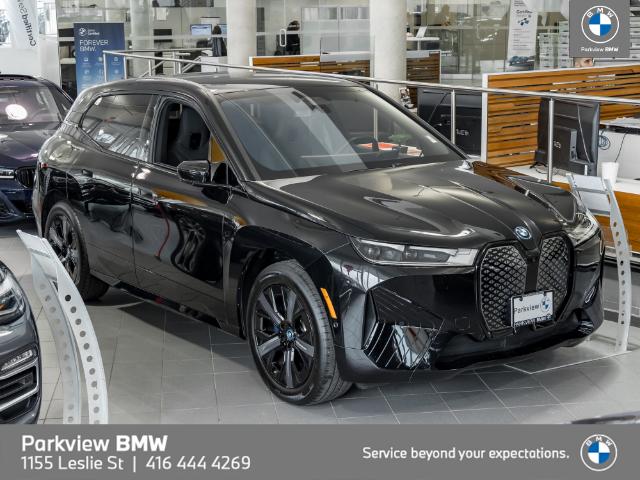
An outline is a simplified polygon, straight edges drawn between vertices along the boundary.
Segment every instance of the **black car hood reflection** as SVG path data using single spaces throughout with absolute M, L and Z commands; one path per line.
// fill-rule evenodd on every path
M 464 248 L 480 248 L 488 242 L 515 239 L 514 227 L 524 226 L 532 233 L 531 240 L 521 240 L 526 248 L 535 248 L 543 235 L 562 229 L 562 220 L 572 221 L 577 206 L 570 193 L 508 170 L 489 166 L 483 163 L 460 161 L 433 164 L 257 182 L 251 182 L 250 187 L 262 199 L 296 212 L 300 215 L 349 235 L 397 243 Z
M 16 168 L 26 166 L 35 166 L 38 152 L 45 141 L 54 133 L 57 126 L 56 124 L 48 124 L 36 129 L 30 128 L 24 128 L 0 129 L 0 166 L 10 168 Z

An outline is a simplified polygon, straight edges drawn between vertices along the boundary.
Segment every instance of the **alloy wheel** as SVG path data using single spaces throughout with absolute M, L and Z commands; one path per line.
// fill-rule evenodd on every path
M 270 284 L 262 289 L 257 298 L 254 313 L 254 342 L 258 356 L 270 378 L 282 388 L 289 390 L 296 390 L 303 386 L 309 378 L 313 370 L 316 347 L 316 337 L 310 313 L 302 299 L 300 294 L 291 287 L 283 284 Z
M 78 238 L 69 218 L 63 214 L 57 214 L 52 220 L 48 230 L 46 236 L 54 251 L 73 281 L 77 283 L 79 272 L 79 261 Z

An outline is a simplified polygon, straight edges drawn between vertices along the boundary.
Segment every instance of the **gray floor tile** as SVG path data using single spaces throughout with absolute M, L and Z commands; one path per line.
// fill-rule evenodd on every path
M 378 415 L 376 416 L 367 416 L 359 417 L 341 418 L 337 420 L 341 424 L 398 424 L 397 418 L 393 415 Z
M 220 329 L 214 327 L 210 327 L 210 336 L 212 344 L 235 344 L 244 341 L 238 337 L 224 331 Z
M 571 413 L 561 405 L 550 405 L 548 406 L 518 407 L 509 408 L 509 410 L 513 416 L 517 419 L 519 423 L 528 424 L 559 424 L 570 423 L 573 419 Z
M 181 410 L 161 410 L 161 423 L 166 424 L 217 424 L 219 421 L 217 408 L 201 408 L 203 409 Z
M 228 358 L 220 355 L 216 355 L 213 360 L 214 372 L 217 373 L 245 372 L 252 371 L 256 371 L 256 367 L 254 362 L 253 357 L 238 357 Z
M 454 414 L 450 412 L 424 412 L 422 413 L 401 413 L 395 414 L 400 424 L 459 424 Z
M 390 405 L 393 412 L 397 414 L 402 413 L 432 412 L 439 411 L 448 411 L 449 409 L 439 394 L 418 394 L 416 395 L 392 396 L 387 397 L 388 402 Z
M 341 397 L 342 399 L 357 398 L 361 398 L 382 397 L 381 387 L 375 386 L 368 386 L 364 388 L 354 385 L 346 394 Z
M 161 391 L 162 383 L 162 366 L 161 362 L 153 362 L 151 363 L 114 363 L 109 386 L 110 389 L 119 389 L 127 391 L 139 391 L 149 393 L 156 393 Z
M 220 423 L 227 424 L 277 424 L 277 416 L 274 404 L 262 404 L 264 405 L 241 406 L 220 406 Z
M 450 379 L 438 380 L 434 380 L 432 383 L 435 390 L 440 393 L 463 392 L 487 390 L 486 386 L 476 374 L 471 374 L 467 375 L 458 375 Z
M 333 424 L 338 422 L 331 403 L 326 403 L 318 405 L 308 406 L 298 406 L 286 403 L 276 403 L 276 410 L 278 418 L 279 424 Z
M 159 424 L 161 420 L 161 415 L 159 410 L 152 412 L 135 412 L 137 413 L 129 412 L 120 412 L 111 414 L 109 420 L 111 424 Z
M 242 341 L 242 343 L 229 343 L 213 344 L 211 348 L 215 357 L 220 356 L 226 358 L 242 357 L 246 357 L 251 356 L 250 348 L 248 342 Z M 241 341 L 239 338 L 238 341 Z
M 213 364 L 211 359 L 206 358 L 204 359 L 174 360 L 163 360 L 163 376 L 182 375 L 188 375 L 208 373 L 213 373 Z
M 187 409 L 208 408 L 215 407 L 217 404 L 215 393 L 213 391 L 209 392 L 203 392 L 203 391 L 195 393 L 187 390 L 187 391 L 166 392 L 162 394 L 162 410 L 172 410 Z
M 332 402 L 337 418 L 346 418 L 364 416 L 375 416 L 392 414 L 393 413 L 385 398 L 381 397 L 373 397 L 338 399 Z
M 407 395 L 412 394 L 420 394 L 437 393 L 429 381 L 421 381 L 420 382 L 404 383 L 394 383 L 381 386 L 380 389 L 385 396 Z
M 559 403 L 547 390 L 542 387 L 532 387 L 534 388 L 513 389 L 499 390 L 494 392 L 507 407 L 530 406 L 538 406 L 558 404 Z
M 125 413 L 146 413 L 160 411 L 162 404 L 162 397 L 160 393 L 149 393 L 138 390 L 133 390 L 125 391 L 118 389 L 110 388 L 109 397 L 109 411 L 114 414 Z
M 214 378 L 217 396 L 219 405 L 243 405 L 256 404 L 273 403 L 270 393 L 259 375 L 253 372 L 243 372 L 239 373 L 227 373 L 215 374 Z
M 466 392 L 459 392 L 445 393 L 441 394 L 445 402 L 451 410 L 466 410 L 471 409 L 494 408 L 502 407 L 504 406 L 492 392 L 485 390 L 486 391 Z
M 213 373 L 203 373 L 205 374 L 181 375 L 164 376 L 162 379 L 162 390 L 164 393 L 179 392 L 184 392 L 190 394 L 195 397 L 202 395 L 205 396 L 214 392 Z
M 563 405 L 571 414 L 575 420 L 579 420 L 604 416 L 620 413 L 623 409 L 621 405 L 617 403 L 607 402 L 590 402 L 586 403 L 565 403 Z
M 534 376 L 514 371 L 509 372 L 493 373 L 484 373 L 480 375 L 482 380 L 486 383 L 489 388 L 495 390 L 509 388 L 519 388 L 541 386 Z
M 514 416 L 511 414 L 507 408 L 490 408 L 492 409 L 455 411 L 454 413 L 461 424 L 511 424 L 518 423 Z

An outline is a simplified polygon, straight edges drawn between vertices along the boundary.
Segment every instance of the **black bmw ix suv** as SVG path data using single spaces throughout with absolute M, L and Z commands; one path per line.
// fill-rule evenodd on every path
M 258 73 L 249 75 L 197 74 L 118 81 L 89 89 L 79 96 L 60 128 L 40 151 L 33 206 L 40 233 L 49 240 L 86 300 L 97 299 L 112 285 L 208 322 L 249 341 L 260 375 L 277 396 L 292 403 L 311 404 L 337 398 L 354 382 L 379 382 L 411 378 L 424 372 L 458 369 L 482 362 L 498 361 L 555 346 L 577 345 L 599 327 L 603 319 L 601 292 L 603 241 L 597 221 L 570 192 L 509 170 L 468 160 L 462 152 L 417 117 L 366 85 L 333 78 Z

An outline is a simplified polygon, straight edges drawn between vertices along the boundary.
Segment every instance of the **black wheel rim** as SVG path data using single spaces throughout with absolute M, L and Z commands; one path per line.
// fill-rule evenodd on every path
M 47 239 L 51 245 L 54 251 L 74 282 L 77 283 L 77 279 L 79 274 L 79 261 L 78 240 L 77 235 L 68 217 L 62 214 L 58 214 L 51 221 L 47 234 Z
M 299 293 L 289 286 L 282 284 L 272 284 L 263 288 L 256 300 L 254 308 L 254 343 L 257 354 L 265 370 L 273 382 L 285 390 L 296 390 L 304 386 L 312 373 L 316 351 L 316 338 L 311 315 Z

